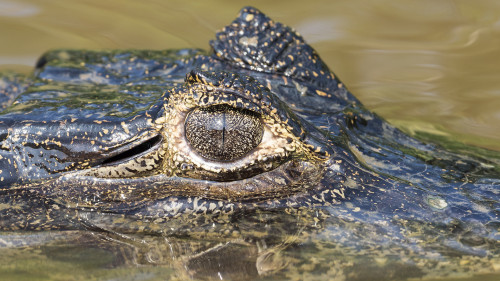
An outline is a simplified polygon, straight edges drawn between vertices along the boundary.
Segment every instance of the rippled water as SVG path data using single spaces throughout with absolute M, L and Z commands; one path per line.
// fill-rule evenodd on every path
M 26 1 L 0 0 L 0 70 L 12 69 L 29 73 L 37 58 L 47 50 L 57 48 L 107 49 L 120 48 L 160 49 L 193 47 L 206 49 L 215 31 L 231 22 L 241 7 L 249 4 L 257 7 L 276 20 L 294 27 L 315 48 L 326 63 L 365 105 L 405 131 L 422 136 L 426 133 L 445 136 L 479 146 L 500 151 L 500 8 L 500 1 L 405 0 L 291 1 L 282 2 L 254 1 L 239 4 L 234 1 L 201 2 L 175 1 Z M 4 244 L 28 240 L 43 246 L 22 251 L 15 249 L 2 250 L 0 271 L 10 278 L 50 280 L 83 280 L 87 278 L 114 280 L 159 280 L 179 269 L 175 267 L 137 268 L 128 258 L 132 255 L 113 256 L 96 245 L 100 240 L 89 234 L 71 233 L 63 238 L 71 244 L 43 243 L 57 240 L 58 233 L 36 233 L 31 236 L 0 237 Z M 244 247 L 246 240 L 229 245 L 241 256 L 248 256 L 252 263 L 262 255 L 262 248 Z M 177 237 L 167 243 L 160 237 L 131 237 L 138 244 L 159 245 L 175 247 L 182 238 Z M 284 266 L 273 259 L 262 262 L 270 272 Z M 154 264 L 156 256 L 148 252 L 140 262 Z M 318 266 L 329 257 L 312 257 Z M 328 248 L 331 237 L 324 238 L 323 247 Z M 342 222 L 351 230 L 359 225 Z M 393 264 L 390 259 L 378 261 L 389 266 Z M 209 240 L 210 247 L 216 247 L 218 240 Z M 334 267 L 325 276 L 336 276 Z M 327 249 L 323 253 L 333 253 L 340 249 Z M 243 261 L 239 265 L 244 271 L 248 264 Z M 301 254 L 305 256 L 309 255 L 307 246 Z M 116 245 L 124 237 L 114 237 Z M 497 276 L 481 276 L 494 281 Z M 471 277 L 458 272 L 457 277 Z M 209 245 L 199 245 L 198 251 Z M 160 249 L 164 255 L 170 249 Z M 176 265 L 175 257 L 171 257 L 172 264 Z M 464 267 L 474 261 L 465 261 Z M 338 265 L 350 261 L 338 261 Z M 287 259 L 297 258 L 290 254 Z

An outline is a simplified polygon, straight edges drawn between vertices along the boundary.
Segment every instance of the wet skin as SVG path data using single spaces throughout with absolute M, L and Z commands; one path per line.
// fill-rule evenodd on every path
M 418 256 L 431 251 L 448 258 L 445 253 L 451 249 L 467 257 L 484 257 L 482 267 L 493 266 L 498 259 L 499 197 L 500 175 L 498 159 L 456 154 L 407 136 L 364 108 L 329 69 L 310 46 L 290 28 L 275 22 L 253 8 L 245 8 L 233 23 L 217 33 L 210 52 L 189 49 L 162 51 L 51 51 L 41 58 L 32 77 L 6 75 L 0 81 L 1 103 L 5 106 L 0 116 L 0 229 L 7 231 L 30 230 L 79 229 L 117 233 L 151 232 L 166 235 L 207 232 L 206 226 L 213 225 L 218 230 L 234 230 L 239 215 L 258 216 L 257 223 L 252 226 L 269 235 L 260 225 L 272 222 L 285 233 L 296 233 L 300 227 L 273 220 L 275 214 L 304 219 L 307 230 L 319 224 L 365 225 L 365 229 L 350 229 L 347 233 L 327 232 L 331 240 L 341 241 L 341 235 L 357 237 L 341 244 L 362 247 L 375 242 L 390 249 L 412 249 Z M 384 245 L 386 237 L 394 240 Z

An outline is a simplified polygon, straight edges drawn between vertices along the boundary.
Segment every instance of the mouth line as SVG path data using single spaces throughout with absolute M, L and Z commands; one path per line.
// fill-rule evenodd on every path
M 158 134 L 146 140 L 123 151 L 116 155 L 110 157 L 101 162 L 99 166 L 111 166 L 119 164 L 124 163 L 140 156 L 146 154 L 152 150 L 156 149 L 162 141 L 162 138 L 160 134 Z

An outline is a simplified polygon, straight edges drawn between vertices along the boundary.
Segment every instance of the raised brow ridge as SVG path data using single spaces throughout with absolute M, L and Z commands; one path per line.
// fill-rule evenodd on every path
M 307 44 L 301 36 L 290 27 L 274 21 L 253 7 L 245 7 L 240 12 L 239 16 L 229 25 L 216 34 L 216 39 L 210 42 L 216 56 L 221 59 L 229 61 L 243 68 L 269 73 L 279 73 L 305 81 L 321 83 L 320 87 L 335 89 L 339 83 L 326 65 L 320 58 L 312 47 Z

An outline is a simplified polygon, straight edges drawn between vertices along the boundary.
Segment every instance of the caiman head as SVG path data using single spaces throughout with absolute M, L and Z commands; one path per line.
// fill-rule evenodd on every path
M 393 279 L 400 272 L 433 273 L 430 269 L 451 268 L 471 272 L 468 267 L 494 270 L 498 257 L 499 163 L 486 159 L 453 153 L 434 145 L 422 143 L 406 135 L 363 107 L 327 67 L 312 48 L 291 28 L 273 21 L 254 8 L 244 8 L 236 20 L 217 34 L 210 53 L 190 49 L 167 51 L 53 51 L 40 58 L 32 83 L 13 103 L 0 113 L 0 230 L 81 229 L 99 230 L 107 242 L 118 241 L 121 255 L 125 244 L 154 253 L 146 262 L 180 260 L 191 248 L 193 255 L 180 267 L 206 279 L 206 268 L 214 269 L 214 278 L 222 279 L 225 267 L 240 273 L 242 257 L 255 270 L 261 273 L 284 267 L 278 254 L 293 243 L 290 258 L 297 261 L 292 268 L 324 274 L 337 267 L 342 278 L 361 279 L 380 269 Z M 0 79 L 0 97 L 5 90 Z
M 304 127 L 301 119 L 266 87 L 253 77 L 225 71 L 204 71 L 195 68 L 187 74 L 184 85 L 169 89 L 148 116 L 150 127 L 144 138 L 125 145 L 93 167 L 68 173 L 59 178 L 58 182 L 85 182 L 99 190 L 119 189 L 118 195 L 133 200 L 169 195 L 198 196 L 203 198 L 241 200 L 273 198 L 287 196 L 310 188 L 317 184 L 325 169 L 325 164 L 333 152 L 326 144 L 326 138 L 319 131 L 309 132 L 313 126 Z
M 17 165 L 7 170 L 13 183 L 8 189 L 28 189 L 77 202 L 80 206 L 97 202 L 137 202 L 176 196 L 198 196 L 203 198 L 239 201 L 283 198 L 317 187 L 336 153 L 331 136 L 337 125 L 325 123 L 327 114 L 338 114 L 345 106 L 356 104 L 357 100 L 347 91 L 309 45 L 291 28 L 273 21 L 254 8 L 244 8 L 236 20 L 217 34 L 210 53 L 193 50 L 165 51 L 116 51 L 102 52 L 61 50 L 50 52 L 43 56 L 37 65 L 35 82 L 3 113 L 3 118 L 14 120 L 2 145 L 10 150 L 10 158 Z
M 364 108 L 329 69 L 317 54 L 293 29 L 272 20 L 254 8 L 244 8 L 232 23 L 217 33 L 210 52 L 190 49 L 163 51 L 52 51 L 43 56 L 38 63 L 33 83 L 8 107 L 0 114 L 0 176 L 3 192 L 26 190 L 31 194 L 41 194 L 70 206 L 120 206 L 126 209 L 139 204 L 182 197 L 192 205 L 194 198 L 202 198 L 208 205 L 220 207 L 218 200 L 237 202 L 249 201 L 286 206 L 321 205 L 335 203 L 348 197 L 363 209 L 393 208 L 388 202 L 411 202 L 415 205 L 426 205 L 427 196 L 431 196 L 438 185 L 447 191 L 452 183 L 493 175 L 496 170 L 471 158 L 460 157 L 431 145 L 424 144 L 404 134 Z

